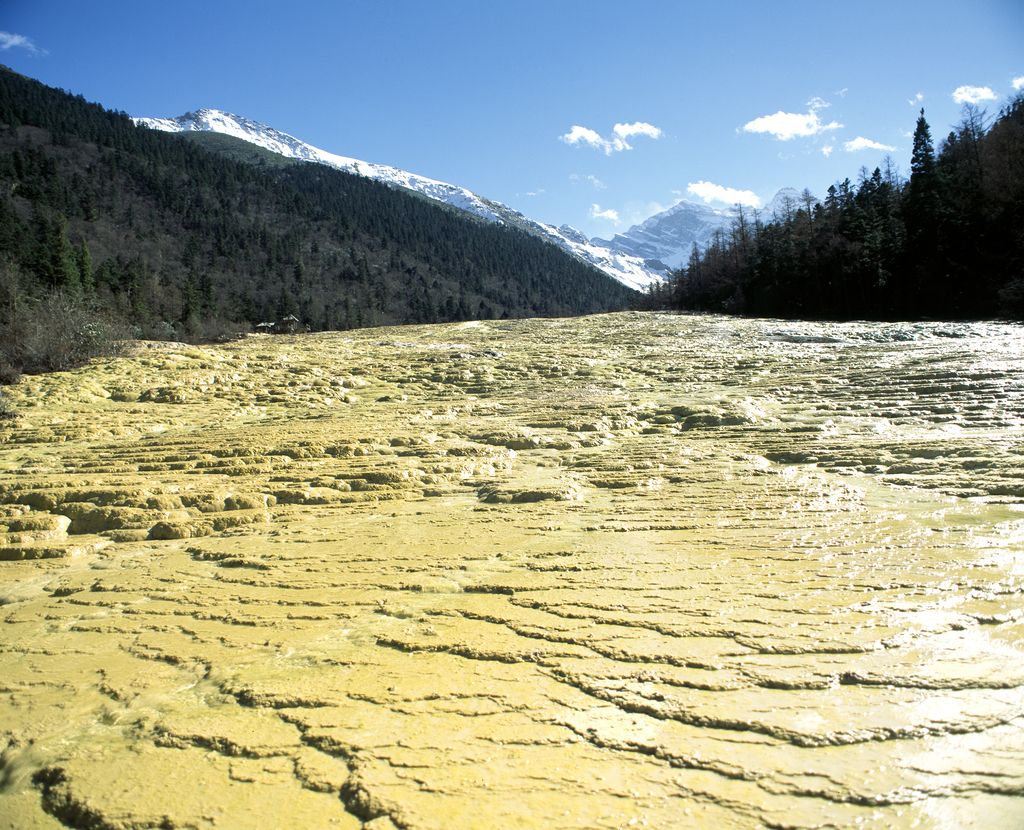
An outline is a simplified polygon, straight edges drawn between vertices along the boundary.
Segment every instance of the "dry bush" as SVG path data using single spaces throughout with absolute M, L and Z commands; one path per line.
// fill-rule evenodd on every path
M 17 413 L 10 408 L 6 397 L 4 394 L 2 389 L 0 389 L 0 421 L 11 420 L 17 417 Z
M 19 368 L 14 367 L 7 363 L 0 363 L 0 386 L 11 385 L 15 385 L 21 382 L 22 374 Z
M 23 372 L 31 374 L 66 370 L 84 365 L 94 358 L 119 354 L 133 338 L 129 327 L 123 322 L 91 307 L 86 297 L 57 291 L 46 295 L 39 301 L 30 305 L 24 302 L 9 316 L 0 338 L 0 360 Z

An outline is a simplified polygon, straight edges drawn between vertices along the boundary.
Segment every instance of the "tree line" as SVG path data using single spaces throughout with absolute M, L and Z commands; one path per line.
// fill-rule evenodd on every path
M 999 317 L 1024 320 L 1024 92 L 1015 96 L 992 120 L 974 105 L 965 106 L 960 122 L 936 148 L 923 109 L 917 119 L 909 179 L 901 176 L 890 159 L 870 173 L 863 168 L 856 186 L 847 179 L 830 187 L 823 201 L 807 192 L 769 218 L 739 207 L 730 229 L 719 232 L 703 251 L 695 245 L 687 263 L 650 291 L 646 302 L 651 306 L 806 319 L 969 319 Z

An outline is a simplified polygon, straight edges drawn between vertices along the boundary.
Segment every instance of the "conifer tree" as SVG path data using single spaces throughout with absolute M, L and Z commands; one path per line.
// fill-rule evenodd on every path
M 216 312 L 216 289 L 214 279 L 209 270 L 204 270 L 200 276 L 198 289 L 199 293 L 200 306 L 204 315 L 211 316 Z
M 911 165 L 911 182 L 916 178 L 920 180 L 929 178 L 934 175 L 935 165 L 935 154 L 929 126 L 924 116 L 924 109 L 922 108 L 917 122 L 913 139 L 913 145 Z
M 276 312 L 277 319 L 282 319 L 288 316 L 297 314 L 299 310 L 299 306 L 293 295 L 289 290 L 286 283 L 282 283 L 281 293 L 277 303 Z
M 182 290 L 181 299 L 181 311 L 179 319 L 182 323 L 188 324 L 190 320 L 196 316 L 198 305 L 198 290 L 197 283 L 194 271 L 190 270 Z
M 62 213 L 57 213 L 51 219 L 37 218 L 40 228 L 40 235 L 36 268 L 43 282 L 51 288 L 77 291 L 80 287 L 78 258 L 74 248 L 66 237 L 67 220 Z
M 77 263 L 80 283 L 84 291 L 91 292 L 95 290 L 95 284 L 93 273 L 92 259 L 85 239 L 83 238 L 77 253 Z
M 938 190 L 935 155 L 930 130 L 922 109 L 914 132 L 911 172 L 906 198 L 902 206 L 907 235 L 908 275 L 912 275 L 907 290 L 903 295 L 903 315 L 916 316 L 924 312 L 928 313 L 943 301 L 941 294 L 945 287 L 936 281 L 939 269 Z

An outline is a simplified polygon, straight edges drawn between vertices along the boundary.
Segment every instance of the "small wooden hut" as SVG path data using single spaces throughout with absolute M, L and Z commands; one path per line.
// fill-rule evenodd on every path
M 298 318 L 293 315 L 289 315 L 275 322 L 272 331 L 276 334 L 292 334 L 296 332 L 301 324 Z

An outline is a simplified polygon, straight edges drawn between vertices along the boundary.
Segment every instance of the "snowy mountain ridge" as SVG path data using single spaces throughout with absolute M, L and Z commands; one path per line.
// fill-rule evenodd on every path
M 234 136 L 288 158 L 324 164 L 353 173 L 417 191 L 438 200 L 494 221 L 499 220 L 479 197 L 466 189 L 406 172 L 394 167 L 367 162 L 342 156 L 319 149 L 266 125 L 229 113 L 208 109 L 201 109 L 176 118 L 167 119 L 137 118 L 133 120 L 150 128 L 168 132 L 205 131 Z
M 511 225 L 536 234 L 562 247 L 628 286 L 641 290 L 665 274 L 651 268 L 640 258 L 626 252 L 591 244 L 583 234 L 566 225 L 558 228 L 533 220 L 505 205 L 482 197 L 462 187 L 434 180 L 389 166 L 367 162 L 342 156 L 319 149 L 266 125 L 233 114 L 211 109 L 201 109 L 176 118 L 134 118 L 135 123 L 166 132 L 211 131 L 236 137 L 286 157 L 322 164 L 412 190 L 490 221 Z
M 166 132 L 206 131 L 233 136 L 288 158 L 323 164 L 414 191 L 489 221 L 510 225 L 535 234 L 562 247 L 580 259 L 598 268 L 625 285 L 640 290 L 666 277 L 669 270 L 684 266 L 695 243 L 702 249 L 710 244 L 716 232 L 728 230 L 736 215 L 734 209 L 718 210 L 707 205 L 683 200 L 609 240 L 588 238 L 581 232 L 563 223 L 559 228 L 534 220 L 503 204 L 480 196 L 465 188 L 420 176 L 395 167 L 358 160 L 322 150 L 264 124 L 219 110 L 200 109 L 175 118 L 134 118 L 135 123 Z M 800 193 L 785 187 L 759 215 L 769 217 L 798 202 Z

